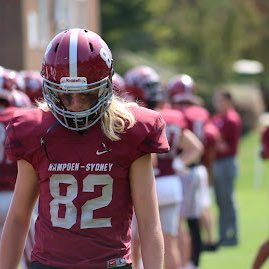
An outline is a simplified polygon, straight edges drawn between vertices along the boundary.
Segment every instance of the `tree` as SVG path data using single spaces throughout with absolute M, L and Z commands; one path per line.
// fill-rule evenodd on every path
M 146 0 L 129 0 L 128 3 L 118 0 L 102 1 L 102 21 L 104 37 L 111 42 L 113 48 L 129 50 L 152 60 L 154 66 L 169 66 L 173 72 L 182 72 L 190 74 L 197 81 L 202 93 L 210 95 L 215 85 L 230 80 L 233 76 L 232 64 L 237 60 L 243 57 L 249 57 L 263 62 L 264 55 L 266 55 L 266 65 L 268 65 L 269 52 L 266 47 L 269 36 L 266 25 L 268 25 L 268 12 L 261 13 L 264 8 L 259 0 L 254 1 L 250 0 L 220 0 L 216 1 L 208 0 L 168 0 L 164 1 Z M 269 3 L 262 2 L 268 8 Z

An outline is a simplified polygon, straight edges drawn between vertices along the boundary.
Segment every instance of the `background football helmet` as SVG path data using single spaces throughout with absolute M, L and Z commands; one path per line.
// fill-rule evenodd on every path
M 29 107 L 31 104 L 30 100 L 27 95 L 20 91 L 22 87 L 22 85 L 19 77 L 17 72 L 0 66 L 0 104 L 5 107 L 13 106 L 18 107 Z
M 0 66 L 0 89 L 3 90 L 8 90 L 17 89 L 17 85 L 18 85 L 16 81 L 17 77 L 17 75 L 15 71 L 8 69 L 7 69 L 2 66 Z
M 93 32 L 88 30 L 74 28 L 64 31 L 55 36 L 49 44 L 44 55 L 41 74 L 44 80 L 43 89 L 44 98 L 53 114 L 62 125 L 72 130 L 85 130 L 97 122 L 102 116 L 108 108 L 112 94 L 112 77 L 113 73 L 112 58 L 111 52 L 104 40 L 100 36 Z M 86 110 L 78 112 L 68 111 L 64 106 L 58 97 L 58 93 L 88 93 L 94 91 L 98 91 L 98 98 L 93 106 Z
M 32 107 L 32 103 L 30 99 L 27 94 L 21 91 L 17 90 L 12 90 L 11 94 L 12 94 L 14 102 L 13 100 L 13 102 L 14 106 L 19 107 Z
M 148 66 L 138 66 L 128 70 L 125 74 L 124 77 L 126 85 L 126 90 L 129 95 L 133 96 L 133 99 L 140 101 L 143 104 L 151 108 L 155 106 L 158 102 L 162 100 L 163 96 L 163 93 L 160 82 L 160 78 L 156 71 L 152 68 Z
M 196 86 L 194 81 L 189 75 L 185 74 L 178 74 L 173 77 L 168 81 L 167 86 L 168 93 L 170 100 L 172 103 L 176 103 L 186 101 L 193 101 L 196 89 Z
M 20 74 L 24 82 L 24 85 L 23 92 L 25 92 L 33 103 L 34 102 L 39 99 L 43 98 L 42 88 L 43 80 L 40 74 L 40 72 L 32 70 L 23 70 L 25 71 L 21 71 Z

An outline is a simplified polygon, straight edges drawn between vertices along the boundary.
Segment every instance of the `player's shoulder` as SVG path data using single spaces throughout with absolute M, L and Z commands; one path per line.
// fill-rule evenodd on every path
M 168 145 L 165 134 L 165 128 L 166 124 L 160 112 L 156 111 L 140 106 L 133 106 L 129 108 L 131 112 L 134 116 L 136 121 L 133 127 L 126 130 L 126 133 L 121 137 L 125 141 L 132 141 L 132 146 L 137 146 L 143 144 L 154 145 L 156 152 L 163 150 L 167 150 Z
M 163 119 L 162 118 L 161 114 L 157 111 L 141 106 L 137 105 L 138 106 L 134 105 L 129 107 L 130 112 L 134 115 L 135 119 L 137 124 L 145 124 L 150 125 L 155 124 L 156 120 L 161 119 Z
M 129 107 L 130 112 L 134 115 L 135 121 L 135 123 L 133 127 L 127 130 L 127 134 L 131 136 L 135 136 L 138 140 L 141 139 L 146 136 L 150 133 L 162 132 L 162 130 L 166 128 L 165 127 L 166 124 L 160 112 L 140 106 L 133 106 Z
M 38 117 L 40 117 L 42 114 L 42 110 L 38 108 L 16 108 L 14 111 L 14 118 L 19 119 L 22 121 L 26 122 L 29 121 L 36 121 Z
M 172 108 L 164 108 L 160 110 L 161 114 L 164 115 L 169 115 L 177 117 L 178 116 L 183 117 L 183 115 L 182 111 Z
M 166 123 L 167 124 L 178 124 L 182 126 L 180 127 L 185 127 L 186 123 L 185 117 L 182 111 L 176 109 L 170 108 L 165 108 L 161 110 L 160 111 L 160 112 Z
M 37 135 L 42 132 L 50 125 L 52 120 L 53 120 L 53 116 L 50 112 L 46 112 L 38 108 L 18 108 L 14 111 L 12 120 L 10 121 L 9 128 L 11 128 L 15 130 L 16 134 L 22 137 L 31 135 L 29 136 Z
M 165 128 L 166 124 L 160 112 L 140 106 L 131 106 L 130 108 L 129 106 L 129 111 L 134 115 L 135 119 L 135 123 L 133 127 L 126 130 L 126 134 L 124 135 L 125 139 L 132 139 L 132 141 L 136 141 L 138 142 L 144 140 L 146 136 L 147 137 L 151 135 L 152 137 L 162 133 Z
M 206 123 L 204 127 L 205 135 L 207 138 L 211 138 L 215 140 L 219 139 L 220 137 L 220 132 L 216 125 L 212 124 L 214 123 L 210 121 Z
M 241 121 L 241 119 L 239 113 L 234 109 L 229 109 L 226 114 L 226 117 L 228 121 L 235 122 L 237 123 Z
M 205 107 L 197 105 L 190 105 L 192 106 L 188 106 L 185 110 L 185 113 L 187 113 L 195 115 L 203 116 L 205 118 L 209 118 L 209 113 L 207 109 Z
M 13 118 L 14 113 L 16 109 L 16 107 L 9 107 L 7 108 L 6 108 L 0 111 L 0 122 L 3 122 L 11 119 L 12 118 Z

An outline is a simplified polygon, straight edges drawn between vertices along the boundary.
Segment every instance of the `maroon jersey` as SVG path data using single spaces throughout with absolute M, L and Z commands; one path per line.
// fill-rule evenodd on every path
M 163 108 L 160 112 L 166 123 L 166 135 L 169 142 L 170 150 L 168 153 L 158 154 L 158 165 L 157 169 L 158 173 L 157 176 L 160 176 L 171 175 L 175 173 L 172 167 L 172 162 L 178 152 L 178 147 L 182 135 L 182 131 L 186 128 L 186 123 L 185 119 L 183 115 L 180 111 L 173 109 L 167 108 Z
M 216 158 L 218 159 L 236 155 L 238 148 L 239 141 L 241 133 L 241 119 L 238 113 L 233 109 L 229 109 L 224 115 L 222 114 L 217 114 L 212 117 L 212 121 L 219 130 L 221 135 L 221 139 L 222 139 L 226 142 L 227 146 L 228 146 L 226 151 L 217 151 L 216 154 Z
M 10 107 L 0 111 L 0 191 L 12 191 L 14 190 L 15 182 L 17 174 L 17 167 L 16 162 L 14 162 L 8 159 L 6 155 L 5 148 L 4 144 L 6 136 L 6 127 L 13 116 L 13 114 L 16 108 L 14 107 Z
M 264 159 L 268 159 L 269 157 L 269 127 L 265 127 L 262 131 L 261 136 L 261 157 Z
M 50 112 L 43 112 L 37 108 L 15 117 L 12 124 L 8 129 L 7 147 L 10 156 L 14 159 L 24 159 L 31 163 L 38 174 L 39 178 L 40 190 L 38 216 L 36 224 L 35 245 L 32 254 L 32 260 L 47 265 L 70 269 L 102 269 L 106 268 L 107 261 L 118 258 L 124 258 L 130 263 L 130 227 L 133 211 L 133 206 L 130 193 L 129 170 L 133 161 L 146 154 L 154 152 L 159 153 L 168 151 L 169 147 L 165 133 L 165 122 L 158 112 L 139 107 L 133 107 L 131 110 L 137 121 L 134 126 L 121 135 L 121 140 L 112 142 L 102 132 L 100 122 L 81 133 L 69 130 L 58 123 Z
M 208 168 L 209 164 L 209 156 L 212 156 L 212 153 L 215 149 L 216 142 L 218 138 L 219 133 L 217 128 L 210 122 L 210 116 L 208 111 L 204 107 L 196 105 L 187 105 L 183 105 L 178 108 L 182 111 L 186 119 L 188 127 L 200 140 L 204 146 L 204 150 L 201 158 L 201 162 Z
M 205 138 L 203 142 L 204 146 L 204 150 L 205 149 L 201 160 L 202 164 L 206 166 L 208 170 L 210 167 L 211 163 L 215 157 L 216 147 L 217 144 L 220 139 L 220 133 L 218 129 L 214 124 L 209 121 L 210 122 L 205 123 L 204 128 L 204 134 Z
M 204 108 L 200 106 L 196 105 L 187 105 L 185 106 L 183 105 L 180 110 L 181 110 L 186 118 L 186 119 L 188 125 L 188 129 L 190 129 L 203 143 L 205 140 L 205 131 L 204 127 L 207 122 L 208 122 L 210 117 L 208 111 Z

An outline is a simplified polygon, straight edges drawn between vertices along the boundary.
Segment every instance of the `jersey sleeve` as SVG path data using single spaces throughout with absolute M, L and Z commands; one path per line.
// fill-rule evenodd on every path
M 6 134 L 5 146 L 7 155 L 10 160 L 15 161 L 19 160 L 20 159 L 25 159 L 27 160 L 25 147 L 22 142 L 17 135 L 17 131 L 16 126 L 17 118 L 13 118 L 8 125 L 6 131 L 7 131 Z
M 39 136 L 35 128 L 35 123 L 33 119 L 36 115 L 31 111 L 25 110 L 21 110 L 15 111 L 13 119 L 9 123 L 6 129 L 5 147 L 7 155 L 10 160 L 15 161 L 23 159 L 33 164 L 33 154 L 40 145 L 38 142 L 38 138 Z
M 135 125 L 130 129 L 129 128 L 124 140 L 128 149 L 128 159 L 132 162 L 136 159 L 146 154 L 153 153 L 163 153 L 168 152 L 170 148 L 167 140 L 166 133 L 166 125 L 164 119 L 160 113 L 140 106 L 132 108 L 132 113 L 134 114 L 136 121 Z
M 165 128 L 166 126 L 165 122 L 161 115 L 159 115 L 151 129 L 145 138 L 139 146 L 139 150 L 143 153 L 163 153 L 168 152 L 169 148 L 169 145 L 167 140 Z

